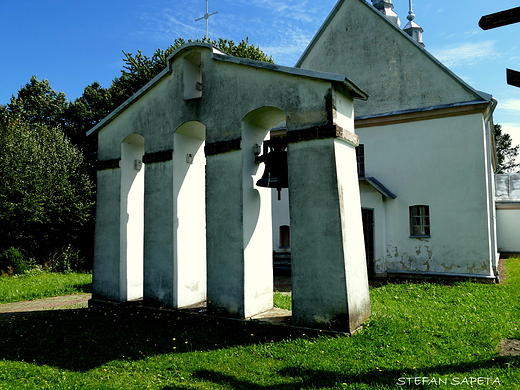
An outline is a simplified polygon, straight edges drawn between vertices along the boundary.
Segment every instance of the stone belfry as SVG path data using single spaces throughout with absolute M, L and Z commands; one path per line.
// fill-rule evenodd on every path
M 393 0 L 372 0 L 373 6 L 386 16 L 387 18 L 398 26 L 400 26 L 400 21 L 398 15 L 393 11 L 394 7 L 392 1 Z

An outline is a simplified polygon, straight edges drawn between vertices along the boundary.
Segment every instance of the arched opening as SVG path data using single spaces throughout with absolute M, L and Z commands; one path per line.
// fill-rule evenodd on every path
M 259 162 L 254 159 L 262 149 L 262 143 L 271 138 L 271 130 L 287 119 L 285 113 L 276 107 L 262 107 L 251 112 L 242 120 L 243 178 L 243 207 L 244 211 L 243 226 L 244 250 L 245 304 L 250 310 L 259 312 L 272 307 L 273 281 L 273 247 L 272 243 L 273 235 L 272 212 L 272 189 L 258 186 L 257 182 L 265 171 L 265 164 Z
M 204 301 L 206 297 L 207 282 L 206 267 L 205 175 L 205 160 L 204 149 L 206 128 L 201 122 L 191 121 L 183 124 L 174 133 L 174 170 L 173 174 L 174 196 L 174 240 L 175 244 L 174 257 L 174 287 L 177 299 L 176 306 L 181 307 Z
M 126 137 L 121 144 L 121 206 L 120 265 L 120 296 L 122 301 L 139 299 L 143 297 L 143 254 L 144 232 L 144 177 L 145 167 L 142 162 L 144 153 L 144 136 L 133 134 Z

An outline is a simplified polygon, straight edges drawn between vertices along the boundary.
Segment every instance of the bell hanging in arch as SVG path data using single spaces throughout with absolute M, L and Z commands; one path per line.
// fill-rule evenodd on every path
M 265 162 L 265 170 L 263 176 L 258 180 L 256 184 L 261 187 L 272 188 L 276 188 L 278 191 L 278 200 L 281 200 L 281 188 L 288 188 L 288 181 L 287 150 L 287 142 L 285 138 L 277 137 L 263 142 L 263 155 L 256 157 L 255 161 L 261 162 Z

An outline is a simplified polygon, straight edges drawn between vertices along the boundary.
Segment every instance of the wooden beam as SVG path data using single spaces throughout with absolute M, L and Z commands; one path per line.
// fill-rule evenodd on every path
M 520 22 L 520 7 L 516 7 L 511 9 L 487 15 L 483 16 L 479 21 L 479 26 L 484 30 L 492 29 L 495 28 L 515 23 Z
M 507 84 L 518 87 L 520 87 L 520 72 L 509 69 L 506 69 L 506 76 Z

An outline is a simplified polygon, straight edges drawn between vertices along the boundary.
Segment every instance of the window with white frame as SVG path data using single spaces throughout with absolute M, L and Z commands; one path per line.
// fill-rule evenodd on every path
M 429 206 L 425 205 L 415 205 L 410 207 L 410 237 L 430 237 L 430 217 Z

